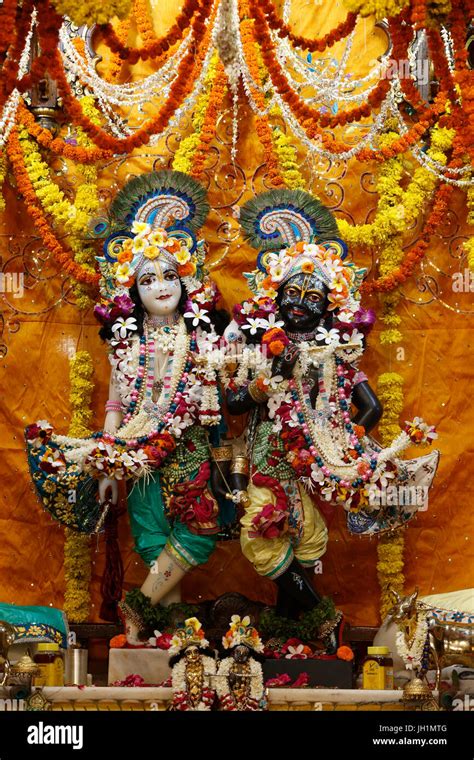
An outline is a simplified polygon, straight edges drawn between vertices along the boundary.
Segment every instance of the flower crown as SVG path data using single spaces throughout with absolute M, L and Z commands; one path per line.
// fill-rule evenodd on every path
M 102 275 L 100 291 L 103 297 L 112 302 L 117 296 L 126 294 L 134 282 L 139 271 L 147 261 L 164 260 L 174 268 L 184 283 L 189 294 L 201 288 L 204 275 L 202 268 L 204 261 L 204 241 L 195 241 L 193 237 L 177 230 L 154 227 L 148 223 L 135 220 L 132 224 L 130 233 L 126 232 L 112 236 L 104 245 L 104 257 L 97 257 Z
M 222 639 L 222 644 L 225 649 L 229 649 L 241 645 L 245 645 L 257 652 L 263 652 L 264 648 L 258 632 L 254 627 L 250 625 L 250 618 L 246 615 L 242 620 L 239 615 L 233 615 L 231 619 L 230 627 Z
M 209 643 L 205 636 L 201 623 L 196 617 L 192 617 L 185 620 L 183 625 L 176 630 L 171 640 L 171 645 L 169 649 L 169 654 L 174 655 L 190 646 L 196 646 L 199 648 L 207 648 Z
M 346 321 L 352 321 L 352 316 L 359 308 L 360 295 L 359 290 L 365 270 L 356 268 L 353 263 L 343 261 L 344 252 L 340 241 L 321 243 L 300 241 L 279 251 L 271 251 L 260 254 L 257 268 L 254 272 L 246 274 L 247 280 L 257 299 L 276 299 L 278 289 L 294 276 L 301 273 L 317 276 L 328 288 L 328 310 L 333 311 L 337 309 Z

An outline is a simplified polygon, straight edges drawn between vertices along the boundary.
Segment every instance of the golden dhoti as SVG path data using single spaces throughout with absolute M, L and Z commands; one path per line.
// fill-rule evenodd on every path
M 257 537 L 248 536 L 253 530 L 252 521 L 267 503 L 276 504 L 276 495 L 267 487 L 257 487 L 251 482 L 248 488 L 249 504 L 241 521 L 241 545 L 243 553 L 254 566 L 259 574 L 275 579 L 287 569 L 295 557 L 303 566 L 313 566 L 326 550 L 328 535 L 327 527 L 317 507 L 304 489 L 295 480 L 290 484 L 295 496 L 290 499 L 290 530 L 275 538 Z M 280 485 L 288 487 L 288 483 Z

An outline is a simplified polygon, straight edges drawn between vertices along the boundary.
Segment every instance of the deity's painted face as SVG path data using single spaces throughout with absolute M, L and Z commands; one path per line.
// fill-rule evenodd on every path
M 328 288 L 317 276 L 301 273 L 290 278 L 282 287 L 280 302 L 280 313 L 288 330 L 298 332 L 308 332 L 316 329 L 326 311 L 328 303 Z
M 244 645 L 238 645 L 234 650 L 233 655 L 234 661 L 241 663 L 245 663 L 249 659 L 250 655 L 250 651 L 248 647 Z
M 144 307 L 149 315 L 166 316 L 172 315 L 176 312 L 182 293 L 182 286 L 175 267 L 165 259 L 160 257 L 159 259 L 149 260 L 140 267 L 136 280 L 139 296 Z
M 199 660 L 199 656 L 200 656 L 198 648 L 195 646 L 189 646 L 186 650 L 185 655 L 186 659 L 190 662 L 194 662 L 198 660 Z

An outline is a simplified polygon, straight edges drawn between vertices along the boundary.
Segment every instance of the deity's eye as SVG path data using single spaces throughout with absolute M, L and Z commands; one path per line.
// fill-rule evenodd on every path
M 320 293 L 312 292 L 306 295 L 309 302 L 314 303 L 318 303 L 322 301 L 322 296 Z
M 155 275 L 147 274 L 142 277 L 139 282 L 139 285 L 145 286 L 149 285 L 153 282 L 154 276 Z
M 171 270 L 169 270 L 164 273 L 164 280 L 169 281 L 175 281 L 179 279 L 178 275 L 175 271 Z
M 297 297 L 299 294 L 299 289 L 293 286 L 288 286 L 290 287 L 285 288 L 285 294 L 291 297 Z

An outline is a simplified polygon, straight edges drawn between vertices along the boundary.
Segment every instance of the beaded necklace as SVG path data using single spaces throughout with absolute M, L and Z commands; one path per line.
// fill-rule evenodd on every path
M 172 399 L 166 412 L 162 408 L 162 413 L 155 428 L 149 433 L 132 440 L 127 440 L 103 431 L 98 431 L 92 434 L 92 438 L 101 439 L 109 443 L 121 446 L 129 445 L 133 446 L 146 444 L 160 434 L 173 417 L 178 407 L 180 401 L 187 386 L 189 375 L 194 364 L 193 357 L 197 349 L 197 342 L 195 330 L 190 337 L 186 331 L 183 319 L 180 323 L 180 330 L 184 329 L 183 359 L 179 362 L 182 366 L 175 366 L 168 393 L 168 398 Z M 142 403 L 144 395 L 143 382 L 148 373 L 150 354 L 147 350 L 148 337 L 145 329 L 140 339 L 139 365 L 130 403 L 122 422 L 121 427 L 125 426 L 138 411 Z
M 359 488 L 371 479 L 373 472 L 377 466 L 377 456 L 373 454 L 370 460 L 368 469 L 358 477 L 350 481 L 332 472 L 328 464 L 339 467 L 354 467 L 354 464 L 344 465 L 331 461 L 329 453 L 317 448 L 315 442 L 320 436 L 320 432 L 316 429 L 314 411 L 309 410 L 305 393 L 301 382 L 292 378 L 289 383 L 289 389 L 308 448 L 318 466 L 327 478 L 344 487 Z M 349 412 L 349 405 L 345 389 L 346 383 L 344 359 L 335 356 L 335 378 L 338 425 L 338 430 L 346 430 L 353 449 L 362 457 L 364 453 L 364 449 L 354 431 Z M 323 393 L 327 393 L 324 386 Z

